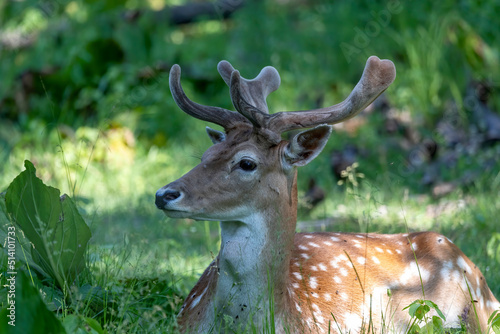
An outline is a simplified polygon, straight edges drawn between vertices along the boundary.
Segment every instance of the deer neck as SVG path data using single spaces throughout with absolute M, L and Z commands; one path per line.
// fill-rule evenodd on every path
M 272 297 L 275 310 L 284 309 L 288 303 L 286 289 L 296 224 L 297 200 L 296 173 L 289 179 L 292 185 L 287 187 L 287 194 L 277 192 L 276 201 L 272 201 L 267 207 L 246 217 L 240 221 L 227 221 L 221 222 L 221 248 L 219 254 L 219 265 L 220 269 L 216 291 L 216 312 L 231 316 L 236 324 L 246 325 L 250 320 L 258 326 L 264 323 L 264 316 L 269 314 L 270 297 Z

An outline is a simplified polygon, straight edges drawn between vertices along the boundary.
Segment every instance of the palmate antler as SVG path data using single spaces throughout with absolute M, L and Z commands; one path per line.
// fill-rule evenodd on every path
M 238 113 L 221 108 L 205 106 L 193 102 L 186 97 L 180 84 L 180 68 L 177 64 L 172 67 L 170 74 L 170 85 L 173 97 L 179 107 L 191 116 L 220 125 L 228 132 L 239 124 L 252 124 L 255 128 L 268 134 L 271 140 L 276 141 L 280 140 L 281 133 L 296 129 L 313 127 L 320 124 L 335 124 L 353 117 L 368 106 L 372 102 L 394 81 L 396 74 L 395 65 L 389 60 L 381 60 L 375 56 L 371 56 L 367 61 L 362 77 L 349 96 L 343 102 L 329 107 L 302 111 L 269 113 L 266 101 L 267 96 L 278 88 L 280 84 L 280 78 L 278 73 L 272 66 L 265 67 L 256 78 L 249 80 L 244 78 L 226 61 L 221 61 L 218 66 L 219 73 L 230 88 L 232 102 Z

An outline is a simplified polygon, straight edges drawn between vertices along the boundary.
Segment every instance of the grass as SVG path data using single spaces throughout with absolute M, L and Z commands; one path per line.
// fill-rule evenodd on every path
M 404 4 L 401 11 L 393 12 L 387 26 L 361 46 L 355 43 L 358 32 L 377 21 L 377 14 L 388 9 L 387 4 L 366 3 L 362 1 L 279 5 L 266 1 L 250 3 L 229 21 L 202 22 L 177 28 L 142 19 L 131 28 L 117 13 L 121 8 L 104 9 L 98 4 L 72 3 L 46 8 L 45 12 L 25 1 L 2 5 L 7 29 L 39 32 L 39 41 L 31 48 L 10 52 L 2 50 L 0 98 L 0 193 L 22 169 L 24 159 L 34 162 L 41 180 L 73 196 L 92 231 L 88 260 L 91 274 L 76 291 L 86 297 L 71 307 L 62 303 L 61 298 L 46 291 L 45 303 L 68 323 L 81 321 L 86 317 L 96 318 L 110 333 L 174 332 L 174 318 L 188 293 L 220 248 L 218 223 L 168 219 L 154 205 L 154 191 L 192 169 L 210 143 L 202 123 L 180 112 L 169 97 L 166 65 L 182 63 L 185 93 L 201 103 L 231 108 L 226 88 L 214 70 L 219 59 L 229 59 L 249 78 L 268 63 L 281 70 L 282 88 L 269 97 L 270 110 L 295 110 L 338 102 L 349 93 L 368 54 L 394 59 L 399 72 L 395 83 L 387 92 L 391 107 L 409 116 L 409 122 L 422 136 L 440 140 L 435 131 L 436 123 L 446 118 L 445 111 L 456 108 L 461 122 L 467 124 L 472 118 L 467 106 L 466 87 L 478 80 L 491 86 L 488 104 L 492 111 L 499 110 L 498 79 L 498 3 L 445 1 L 438 6 L 430 0 Z M 440 199 L 431 196 L 431 190 L 421 184 L 424 169 L 407 162 L 413 148 L 401 148 L 402 134 L 383 135 L 383 116 L 375 112 L 362 119 L 365 124 L 351 132 L 336 131 L 322 154 L 313 163 L 299 170 L 299 194 L 305 194 L 311 176 L 327 193 L 326 199 L 312 210 L 301 206 L 298 231 L 328 231 L 393 233 L 427 230 L 440 232 L 452 239 L 482 270 L 495 296 L 500 297 L 500 237 L 498 226 L 500 182 L 499 145 L 481 148 L 477 153 L 460 152 L 455 167 L 442 170 L 443 181 L 456 181 L 472 171 L 480 176 Z M 331 173 L 329 152 L 353 142 L 362 149 L 355 172 L 364 173 L 339 185 Z M 338 46 L 344 42 L 360 49 L 348 60 Z M 19 97 L 19 77 L 31 78 L 34 84 Z M 60 33 L 58 20 L 64 21 L 68 35 Z M 41 73 L 54 67 L 62 70 L 48 75 Z M 493 161 L 493 168 L 484 168 L 487 161 Z M 137 3 L 129 2 L 128 8 L 138 8 Z M 160 6 L 163 1 L 148 2 Z M 53 22 L 54 28 L 43 30 Z
M 99 290 L 92 293 L 99 302 L 86 301 L 70 308 L 46 298 L 62 316 L 71 314 L 98 319 L 109 332 L 170 332 L 175 329 L 175 316 L 183 300 L 200 275 L 216 254 L 219 247 L 218 224 L 211 222 L 195 222 L 189 219 L 175 220 L 163 216 L 154 206 L 154 192 L 163 185 L 180 176 L 198 162 L 195 156 L 203 147 L 172 147 L 167 151 L 152 147 L 149 151 L 136 149 L 130 164 L 110 164 L 108 159 L 116 159 L 110 137 L 104 134 L 89 142 L 67 138 L 52 150 L 45 150 L 35 147 L 33 151 L 13 149 L 9 157 L 10 162 L 3 175 L 2 184 L 7 184 L 10 177 L 20 170 L 13 163 L 27 157 L 38 162 L 37 170 L 46 183 L 73 193 L 93 233 L 88 258 L 92 275 L 88 284 L 79 288 L 84 296 L 91 285 Z M 496 216 L 500 209 L 500 202 L 493 200 L 500 189 L 500 175 L 492 175 L 476 182 L 470 189 L 460 189 L 444 198 L 436 200 L 426 193 L 416 191 L 399 179 L 379 182 L 366 178 L 358 179 L 359 184 L 348 183 L 338 186 L 330 175 L 329 167 L 320 156 L 318 161 L 300 171 L 299 178 L 305 179 L 314 175 L 320 175 L 320 185 L 328 190 L 326 200 L 311 211 L 302 211 L 300 227 L 302 231 L 331 231 L 396 233 L 410 231 L 431 230 L 443 233 L 452 239 L 482 270 L 494 294 L 500 296 L 500 288 L 495 282 L 500 282 L 500 239 L 496 224 Z M 95 161 L 96 142 L 105 146 L 107 156 Z M 308 222 L 323 221 L 329 217 L 331 223 L 310 227 Z M 359 168 L 364 169 L 362 160 Z

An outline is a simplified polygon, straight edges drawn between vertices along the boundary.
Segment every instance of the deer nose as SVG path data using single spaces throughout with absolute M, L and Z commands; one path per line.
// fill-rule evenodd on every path
M 178 190 L 165 189 L 161 188 L 163 189 L 158 190 L 156 194 L 156 196 L 155 203 L 158 209 L 164 209 L 165 207 L 168 203 L 177 199 L 181 196 L 181 194 Z

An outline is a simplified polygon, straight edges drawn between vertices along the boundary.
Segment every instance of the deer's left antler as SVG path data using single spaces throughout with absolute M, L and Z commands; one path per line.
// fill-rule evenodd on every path
M 396 70 L 392 61 L 388 60 L 381 60 L 375 56 L 371 56 L 367 61 L 364 71 L 360 80 L 346 100 L 338 104 L 329 107 L 305 111 L 285 112 L 279 112 L 270 116 L 267 127 L 274 132 L 281 133 L 296 129 L 312 127 L 321 124 L 333 124 L 341 122 L 353 117 L 366 108 L 371 103 L 382 93 L 383 93 L 394 80 L 396 76 Z

